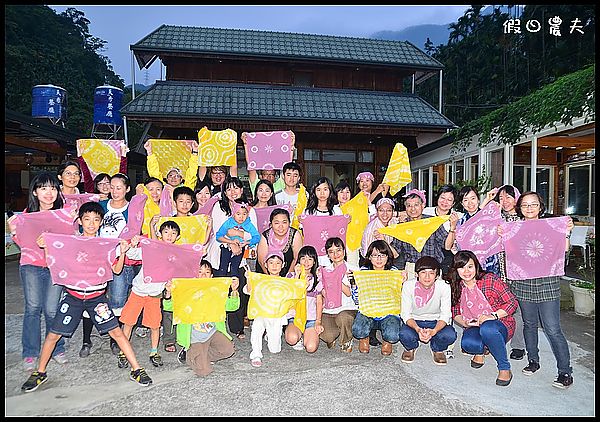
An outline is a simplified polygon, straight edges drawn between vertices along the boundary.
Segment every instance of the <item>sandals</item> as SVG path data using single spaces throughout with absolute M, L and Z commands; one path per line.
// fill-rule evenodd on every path
M 166 343 L 164 346 L 164 350 L 167 352 L 175 352 L 177 351 L 175 343 Z

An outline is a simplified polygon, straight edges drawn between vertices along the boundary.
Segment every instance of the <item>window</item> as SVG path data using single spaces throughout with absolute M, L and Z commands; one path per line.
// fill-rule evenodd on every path
M 536 171 L 536 186 L 533 190 L 539 193 L 543 199 L 548 213 L 554 213 L 554 168 L 551 166 L 537 166 Z M 529 166 L 515 165 L 513 169 L 513 186 L 517 187 L 521 193 L 523 192 L 531 190 L 531 167 Z M 496 187 L 501 185 L 492 185 Z
M 323 161 L 333 161 L 352 162 L 356 162 L 356 156 L 355 151 L 339 150 L 323 150 Z
M 374 152 L 372 151 L 359 151 L 358 154 L 358 162 L 365 163 L 373 163 L 374 161 Z
M 295 72 L 293 78 L 293 86 L 300 86 L 311 87 L 313 86 L 313 82 L 312 73 L 308 72 Z
M 467 165 L 469 169 L 469 173 L 465 176 L 470 179 L 474 180 L 478 179 L 479 175 L 479 169 L 478 162 L 479 157 L 476 155 L 467 158 Z
M 489 174 L 491 177 L 491 186 L 499 186 L 503 185 L 504 163 L 504 152 L 503 148 L 498 150 L 492 151 L 487 153 L 487 160 L 489 164 Z
M 314 149 L 304 149 L 304 160 L 307 161 L 319 161 L 320 159 L 320 150 Z
M 457 182 L 465 179 L 464 168 L 464 160 L 460 159 L 462 160 L 455 161 L 454 164 L 454 178 L 453 176 L 454 183 L 458 183 Z
M 582 216 L 595 216 L 595 209 L 593 206 L 593 201 L 595 198 L 595 175 L 593 172 L 595 165 L 589 164 L 574 166 L 568 167 L 568 198 L 566 214 L 570 214 Z

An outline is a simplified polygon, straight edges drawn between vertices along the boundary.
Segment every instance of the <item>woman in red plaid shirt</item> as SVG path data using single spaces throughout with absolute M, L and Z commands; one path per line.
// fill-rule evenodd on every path
M 484 364 L 484 350 L 488 350 L 496 361 L 499 372 L 495 385 L 508 386 L 512 379 L 512 373 L 506 350 L 506 343 L 513 335 L 516 323 L 512 315 L 518 307 L 517 299 L 500 277 L 492 273 L 488 273 L 483 270 L 475 254 L 467 250 L 462 250 L 455 255 L 447 277 L 451 281 L 452 299 L 452 314 L 455 321 L 464 328 L 460 346 L 464 352 L 474 355 L 471 361 L 471 368 L 480 369 Z

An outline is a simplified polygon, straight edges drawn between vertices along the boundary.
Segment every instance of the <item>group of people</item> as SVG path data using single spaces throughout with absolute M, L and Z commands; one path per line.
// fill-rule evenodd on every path
M 156 367 L 163 365 L 159 349 L 161 338 L 165 353 L 176 353 L 180 362 L 189 364 L 200 377 L 212 373 L 212 363 L 235 354 L 232 336 L 243 342 L 250 326 L 251 366 L 263 366 L 263 337 L 271 353 L 279 353 L 284 342 L 297 350 L 315 353 L 322 340 L 330 350 L 339 345 L 340 352 L 351 353 L 357 340 L 359 353 L 369 353 L 371 347 L 380 347 L 381 355 L 392 355 L 394 344 L 400 343 L 401 362 L 413 363 L 420 344 L 429 344 L 435 365 L 447 365 L 461 327 L 460 350 L 472 356 L 470 366 L 476 370 L 484 365 L 487 354 L 494 358 L 498 371 L 496 385 L 509 386 L 513 376 L 510 360 L 528 359 L 522 374 L 533 375 L 540 367 L 538 348 L 538 318 L 547 334 L 557 363 L 558 375 L 552 385 L 564 389 L 573 383 L 568 345 L 560 327 L 560 289 L 558 276 L 514 281 L 507 277 L 505 253 L 501 252 L 481 262 L 471 250 L 460 250 L 455 238 L 456 230 L 492 200 L 505 221 L 542 219 L 545 210 L 542 198 L 536 191 L 521 193 L 509 184 L 489 191 L 482 202 L 475 186 L 466 186 L 458 191 L 450 184 L 438 188 L 434 206 L 427 207 L 424 191 L 409 189 L 403 196 L 391 197 L 386 183 L 376 186 L 373 174 L 364 171 L 356 177 L 356 194 L 366 196 L 370 218 L 358 249 L 350 250 L 340 236 L 325 239 L 325 256 L 304 241 L 302 224 L 294 224 L 295 208 L 306 203 L 303 215 L 326 216 L 343 215 L 342 206 L 354 197 L 353 187 L 346 179 L 334 186 L 327 177 L 320 177 L 306 191 L 300 184 L 302 169 L 296 162 L 287 162 L 281 170 L 248 170 L 252 201 L 247 197 L 235 166 L 198 167 L 196 144 L 187 169 L 172 168 L 159 175 L 158 158 L 147 143 L 149 177 L 133 190 L 122 163 L 121 172 L 111 175 L 103 173 L 85 182 L 85 190 L 98 195 L 98 201 L 84 202 L 73 217 L 80 227 L 73 236 L 120 238 L 111 272 L 103 284 L 82 289 L 75 284 L 54 285 L 46 262 L 30 262 L 22 255 L 19 270 L 25 297 L 22 350 L 24 369 L 32 373 L 21 389 L 26 392 L 34 391 L 49 378 L 45 372 L 50 360 L 66 365 L 63 337 L 71 337 L 83 318 L 83 342 L 78 356 L 86 359 L 93 347 L 91 336 L 94 325 L 101 336 L 108 334 L 119 368 L 131 367 L 130 378 L 143 386 L 153 382 L 137 359 L 129 339 L 133 332 L 143 338 L 150 332 L 149 362 Z M 145 237 L 175 245 L 182 233 L 176 221 L 166 221 L 159 225 L 160 210 L 165 209 L 175 218 L 206 214 L 207 236 L 193 240 L 204 247 L 205 255 L 198 264 L 198 278 L 231 277 L 226 321 L 198 321 L 192 324 L 173 324 L 172 282 L 144 283 L 142 242 Z M 291 307 L 282 318 L 248 315 L 248 301 L 257 285 L 252 280 L 262 274 L 306 281 L 306 315 Z M 42 171 L 31 180 L 26 214 L 62 209 L 67 195 L 80 194 L 83 160 L 63 162 L 57 175 Z M 401 296 L 387 299 L 398 304 L 400 311 L 384 315 L 369 315 L 360 305 L 370 292 L 360 289 L 354 277 L 363 271 L 388 272 L 402 279 Z M 430 235 L 421 249 L 378 230 L 386 227 L 443 215 L 450 217 Z M 133 193 L 147 196 L 141 231 L 123 240 L 121 235 L 128 222 L 129 199 Z M 271 207 L 268 229 L 259 231 L 256 209 Z M 8 222 L 15 241 L 19 245 L 19 228 L 11 217 Z M 42 312 L 46 322 L 46 337 L 42 343 L 40 329 Z M 565 236 L 567 250 L 573 222 L 569 222 Z M 37 243 L 40 248 L 47 248 L 41 234 Z M 506 344 L 511 341 L 510 356 Z

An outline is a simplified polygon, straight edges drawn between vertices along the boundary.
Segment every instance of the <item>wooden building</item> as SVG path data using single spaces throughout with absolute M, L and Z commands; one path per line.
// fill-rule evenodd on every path
M 382 180 L 394 145 L 400 141 L 411 151 L 439 138 L 455 125 L 432 106 L 414 94 L 414 85 L 430 77 L 442 74 L 443 65 L 408 42 L 292 33 L 163 25 L 129 48 L 140 68 L 148 68 L 158 57 L 166 70 L 164 80 L 157 83 L 120 109 L 126 125 L 133 121 L 144 124 L 144 132 L 140 140 L 129 140 L 131 146 L 137 143 L 139 152 L 143 152 L 143 142 L 149 138 L 178 139 L 197 139 L 197 131 L 205 125 L 211 130 L 233 129 L 238 133 L 253 131 L 292 130 L 296 135 L 296 160 L 303 169 L 303 182 L 308 185 L 322 175 L 328 176 L 334 183 L 346 178 L 351 182 L 360 171 L 371 171 L 378 181 Z M 243 180 L 246 171 L 242 143 L 239 139 L 238 167 Z

